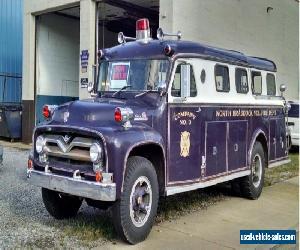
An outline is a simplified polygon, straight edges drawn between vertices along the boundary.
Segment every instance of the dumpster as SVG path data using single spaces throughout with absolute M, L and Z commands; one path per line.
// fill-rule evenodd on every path
M 22 113 L 22 108 L 21 104 L 15 103 L 0 103 L 0 137 L 4 137 L 9 138 L 12 140 L 21 138 L 21 133 L 22 129 L 21 125 L 22 117 L 21 119 Z

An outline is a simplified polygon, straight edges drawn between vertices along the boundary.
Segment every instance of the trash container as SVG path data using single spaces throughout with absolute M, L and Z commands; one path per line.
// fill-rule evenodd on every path
M 12 139 L 20 139 L 21 137 L 21 133 L 22 129 L 21 125 L 22 119 L 21 120 L 22 112 L 22 108 L 21 104 L 15 103 L 0 103 L 0 137 L 4 137 Z

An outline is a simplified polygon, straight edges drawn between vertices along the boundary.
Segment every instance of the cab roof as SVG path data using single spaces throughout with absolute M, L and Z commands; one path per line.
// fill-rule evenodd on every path
M 138 59 L 148 58 L 157 59 L 164 59 L 168 58 L 164 52 L 165 45 L 170 45 L 173 51 L 172 57 L 181 56 L 193 56 L 237 65 L 269 71 L 277 72 L 276 64 L 273 61 L 263 58 L 247 56 L 240 52 L 231 50 L 222 49 L 195 42 L 179 40 L 180 41 L 172 40 L 150 40 L 147 44 L 137 41 L 129 42 L 104 50 L 104 56 L 107 60 Z

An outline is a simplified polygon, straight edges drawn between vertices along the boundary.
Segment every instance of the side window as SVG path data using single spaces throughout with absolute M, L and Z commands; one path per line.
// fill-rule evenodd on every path
M 276 94 L 276 87 L 275 78 L 274 74 L 268 73 L 266 78 L 267 88 L 267 95 L 271 95 L 275 96 Z
M 216 90 L 219 92 L 229 92 L 230 88 L 229 75 L 229 70 L 227 66 L 220 65 L 216 65 L 215 68 L 215 76 Z
M 260 72 L 252 71 L 251 75 L 252 81 L 252 93 L 256 95 L 261 95 L 262 93 L 262 77 Z
M 182 66 L 187 64 L 178 64 L 175 72 L 174 79 L 173 84 L 172 82 L 171 95 L 174 97 L 180 97 L 182 96 L 181 85 L 182 71 Z M 186 65 L 190 65 L 190 97 L 194 97 L 197 95 L 197 91 L 195 78 L 193 69 L 192 65 L 188 64 Z
M 248 87 L 248 80 L 247 71 L 244 69 L 240 68 L 236 68 L 235 73 L 235 77 L 236 89 L 237 93 L 248 93 L 249 88 Z

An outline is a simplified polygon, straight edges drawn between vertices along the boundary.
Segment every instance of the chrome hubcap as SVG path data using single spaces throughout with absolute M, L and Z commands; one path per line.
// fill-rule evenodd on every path
M 131 194 L 130 197 L 130 216 L 133 223 L 136 227 L 140 227 L 144 225 L 148 219 L 149 216 L 151 211 L 152 201 L 152 190 L 150 182 L 148 178 L 144 176 L 140 176 L 135 182 L 132 188 Z
M 252 180 L 253 184 L 256 188 L 260 185 L 262 174 L 262 160 L 259 154 L 256 154 L 253 159 L 252 164 Z

